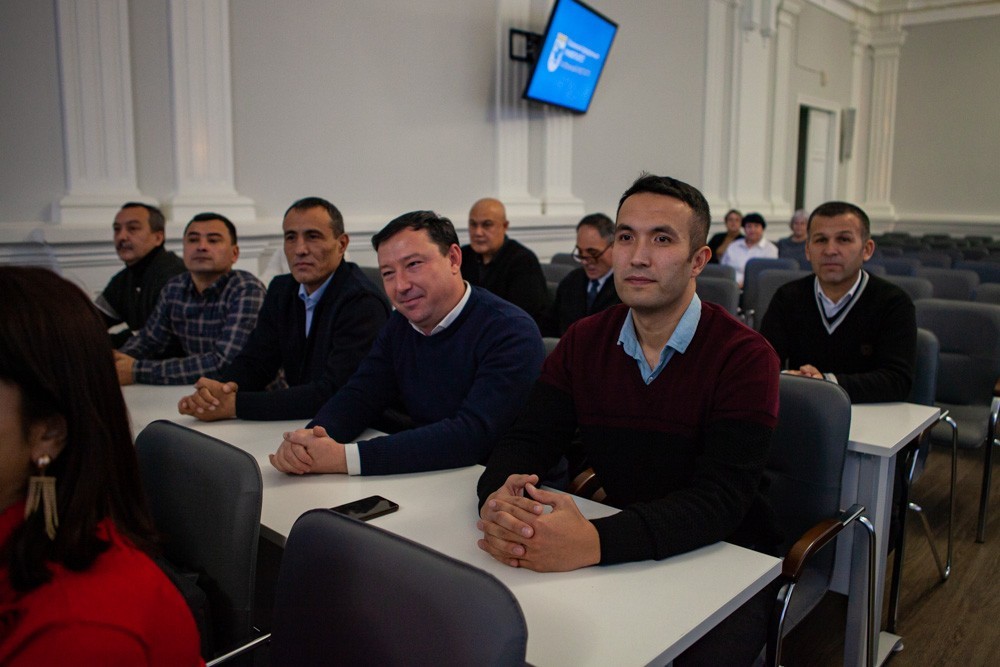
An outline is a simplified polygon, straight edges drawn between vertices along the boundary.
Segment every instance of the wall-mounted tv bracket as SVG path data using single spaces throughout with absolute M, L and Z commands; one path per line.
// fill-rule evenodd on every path
M 537 61 L 542 45 L 543 35 L 514 28 L 509 29 L 508 51 L 510 59 L 515 61 L 533 63 Z M 515 41 L 522 48 L 518 51 L 515 51 Z

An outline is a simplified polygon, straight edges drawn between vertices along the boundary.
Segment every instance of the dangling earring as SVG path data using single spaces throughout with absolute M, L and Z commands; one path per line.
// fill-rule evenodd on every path
M 58 518 L 56 500 L 56 482 L 55 477 L 45 476 L 45 469 L 51 462 L 50 456 L 42 455 L 36 462 L 39 471 L 39 475 L 33 475 L 29 477 L 28 495 L 25 510 L 25 519 L 35 512 L 41 504 L 44 515 L 46 532 L 50 540 L 54 540 L 58 523 Z

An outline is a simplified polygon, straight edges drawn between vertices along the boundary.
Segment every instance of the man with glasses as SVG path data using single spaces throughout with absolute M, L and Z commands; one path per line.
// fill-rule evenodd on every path
M 469 212 L 469 230 L 470 244 L 462 246 L 461 275 L 470 285 L 483 288 L 519 307 L 537 320 L 545 312 L 549 302 L 547 283 L 536 255 L 530 249 L 505 235 L 509 226 L 504 205 L 496 199 L 484 198 L 475 203 Z
M 573 256 L 582 266 L 569 273 L 559 284 L 554 302 L 539 322 L 543 336 L 560 337 L 572 323 L 587 316 L 601 311 L 620 302 L 613 279 L 612 250 L 614 234 L 614 222 L 603 213 L 593 213 L 582 218 L 576 228 L 576 245 Z

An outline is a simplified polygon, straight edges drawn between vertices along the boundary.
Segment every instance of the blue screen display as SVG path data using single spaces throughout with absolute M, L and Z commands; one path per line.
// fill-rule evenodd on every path
M 552 13 L 539 56 L 524 94 L 524 98 L 559 106 L 582 113 L 588 109 L 609 50 L 617 30 L 617 25 L 577 0 L 559 0 Z

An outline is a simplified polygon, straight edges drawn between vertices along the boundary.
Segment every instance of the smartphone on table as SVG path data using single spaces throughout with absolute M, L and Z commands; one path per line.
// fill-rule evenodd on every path
M 379 495 L 374 495 L 365 498 L 330 508 L 331 510 L 363 521 L 389 514 L 398 510 L 400 505 Z

